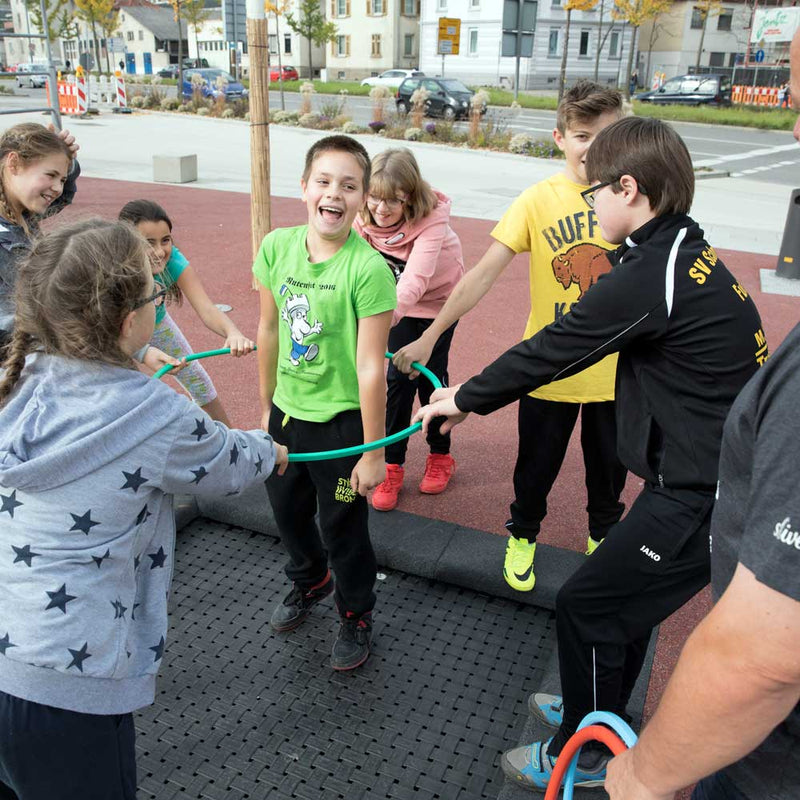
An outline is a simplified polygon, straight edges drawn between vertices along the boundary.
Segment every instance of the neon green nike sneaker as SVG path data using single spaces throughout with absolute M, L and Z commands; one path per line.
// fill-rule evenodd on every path
M 593 539 L 590 534 L 587 540 L 587 548 L 585 552 L 585 555 L 589 556 L 601 545 L 603 540 L 597 541 Z
M 506 582 L 514 589 L 520 591 L 530 591 L 534 588 L 535 580 L 533 565 L 536 547 L 536 542 L 529 543 L 527 539 L 509 536 L 506 552 L 503 572 Z

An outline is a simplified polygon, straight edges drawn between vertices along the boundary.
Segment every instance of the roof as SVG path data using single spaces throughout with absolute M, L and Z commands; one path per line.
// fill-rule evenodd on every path
M 138 5 L 134 6 L 126 6 L 123 11 L 152 33 L 157 38 L 163 40 L 177 40 L 177 26 L 172 8 L 168 6 Z M 181 28 L 183 39 L 187 38 L 187 23 L 182 19 Z

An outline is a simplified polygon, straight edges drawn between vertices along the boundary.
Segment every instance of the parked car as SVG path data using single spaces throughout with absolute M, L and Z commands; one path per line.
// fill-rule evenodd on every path
M 730 78 L 726 75 L 712 74 L 699 74 L 678 76 L 665 82 L 663 86 L 655 90 L 636 94 L 633 99 L 646 103 L 661 104 L 678 104 L 693 105 L 710 104 L 724 106 L 730 105 L 732 89 Z
M 205 58 L 195 58 L 185 57 L 183 60 L 183 69 L 200 68 L 209 68 L 209 61 Z
M 191 98 L 194 90 L 192 79 L 197 75 L 204 80 L 200 87 L 203 97 L 216 98 L 223 92 L 216 83 L 221 76 L 228 80 L 224 87 L 224 96 L 227 101 L 237 100 L 247 96 L 248 92 L 241 83 L 237 81 L 228 73 L 223 70 L 214 68 L 205 69 L 188 69 L 183 72 L 182 94 L 185 99 Z
M 398 113 L 405 114 L 412 108 L 411 96 L 420 86 L 428 91 L 429 95 L 425 107 L 425 115 L 440 116 L 448 120 L 469 116 L 471 100 L 475 93 L 463 84 L 460 80 L 448 78 L 409 77 L 405 79 L 396 92 L 396 106 Z M 481 110 L 481 115 L 486 113 L 485 103 Z
M 376 86 L 381 85 L 397 89 L 406 78 L 415 77 L 424 77 L 424 73 L 417 70 L 393 69 L 384 72 L 378 75 L 363 79 L 361 82 L 361 86 Z
M 43 88 L 46 83 L 47 65 L 40 63 L 21 63 L 16 66 L 16 79 L 18 87 L 28 86 L 32 88 Z
M 280 80 L 282 71 L 282 81 L 299 80 L 299 75 L 297 69 L 290 65 L 283 65 L 280 69 L 276 66 L 270 68 L 269 79 L 270 82 L 276 82 Z
M 158 77 L 165 78 L 177 79 L 179 73 L 178 64 L 171 64 L 161 69 L 156 73 Z

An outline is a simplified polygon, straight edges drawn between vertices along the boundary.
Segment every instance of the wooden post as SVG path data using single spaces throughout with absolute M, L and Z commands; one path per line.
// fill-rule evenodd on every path
M 247 0 L 247 37 L 250 60 L 250 84 L 249 97 L 250 119 L 251 210 L 252 250 L 254 259 L 264 237 L 271 229 L 270 198 L 269 104 L 269 60 L 267 23 L 264 4 L 264 0 Z

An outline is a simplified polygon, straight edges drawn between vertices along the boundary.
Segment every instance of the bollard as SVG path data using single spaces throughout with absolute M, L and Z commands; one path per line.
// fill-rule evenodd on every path
M 792 279 L 800 279 L 800 188 L 792 191 L 785 227 L 776 270 L 776 276 Z

